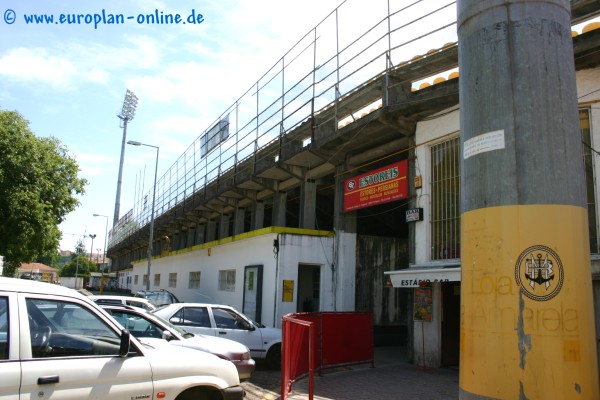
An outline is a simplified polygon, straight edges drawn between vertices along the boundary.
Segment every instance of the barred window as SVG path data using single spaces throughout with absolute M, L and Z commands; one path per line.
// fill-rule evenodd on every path
M 143 284 L 146 288 L 147 287 L 148 281 L 148 276 L 149 275 L 145 274 L 143 276 Z
M 234 270 L 219 270 L 219 290 L 224 291 L 235 291 L 236 271 Z
M 431 221 L 432 247 L 431 260 L 437 260 L 456 259 L 460 257 L 460 138 L 454 138 L 431 147 L 431 176 L 432 209 Z
M 200 282 L 201 274 L 200 270 L 195 272 L 190 272 L 189 275 L 189 281 L 188 288 L 193 289 L 199 289 L 200 287 Z
M 177 283 L 177 273 L 169 273 L 169 280 L 168 287 L 175 288 Z
M 583 152 L 587 199 L 590 251 L 593 254 L 597 254 L 599 250 L 598 226 L 595 193 L 594 158 L 594 153 L 592 149 L 589 109 L 582 109 L 579 111 L 580 127 L 583 145 Z
M 154 277 L 154 286 L 160 286 L 160 274 L 155 274 Z
M 137 275 L 135 275 L 134 278 L 134 284 L 137 285 L 139 280 L 138 278 L 140 277 Z

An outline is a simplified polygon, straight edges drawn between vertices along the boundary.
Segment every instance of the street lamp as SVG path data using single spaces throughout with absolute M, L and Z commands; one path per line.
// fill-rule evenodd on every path
M 126 143 L 135 146 L 144 146 L 151 147 L 156 149 L 156 153 L 155 172 L 154 178 L 153 193 L 151 215 L 148 252 L 147 259 L 148 257 L 147 273 L 146 290 L 150 290 L 150 281 L 151 263 L 153 248 L 153 239 L 154 221 L 155 199 L 157 179 L 157 172 L 159 153 L 159 147 L 131 140 Z
M 98 235 L 94 234 L 89 234 L 89 237 L 93 240 L 91 241 L 90 254 L 90 262 L 93 262 L 93 242 L 95 238 Z
M 107 247 L 106 249 L 107 241 L 107 232 L 108 220 L 108 216 L 99 214 L 93 214 L 94 217 L 103 217 L 106 219 L 105 234 L 104 248 L 103 261 L 103 265 L 106 269 L 106 261 Z
M 129 121 L 133 120 L 134 118 L 138 100 L 137 96 L 131 91 L 127 89 L 121 112 L 117 117 L 123 121 L 123 130 L 122 145 L 120 159 L 115 206 L 113 223 L 113 227 L 116 226 L 119 218 L 122 177 L 125 149 L 127 125 Z

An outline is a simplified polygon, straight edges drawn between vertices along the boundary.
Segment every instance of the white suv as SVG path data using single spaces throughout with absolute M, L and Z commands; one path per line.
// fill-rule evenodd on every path
M 59 399 L 105 399 L 112 398 L 189 400 L 194 399 L 243 399 L 244 392 L 240 385 L 237 371 L 234 365 L 211 354 L 198 351 L 193 358 L 189 356 L 190 349 L 182 349 L 166 345 L 147 346 L 132 338 L 127 331 L 97 305 L 74 290 L 55 285 L 33 281 L 0 277 L 0 384 L 0 398 L 12 400 L 28 398 Z

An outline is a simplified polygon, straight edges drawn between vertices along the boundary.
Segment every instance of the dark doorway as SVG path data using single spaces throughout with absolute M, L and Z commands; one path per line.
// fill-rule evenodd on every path
M 317 265 L 299 264 L 298 269 L 298 285 L 297 308 L 297 312 L 315 312 L 320 311 L 320 299 L 321 277 L 321 266 Z
M 442 284 L 442 325 L 441 329 L 442 347 L 442 353 L 441 362 L 442 366 L 453 366 L 459 364 L 460 348 L 460 282 L 448 282 Z

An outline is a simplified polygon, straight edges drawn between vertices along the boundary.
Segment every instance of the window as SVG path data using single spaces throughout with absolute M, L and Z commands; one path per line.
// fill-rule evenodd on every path
M 599 253 L 599 245 L 597 215 L 595 195 L 594 157 L 594 153 L 592 149 L 590 121 L 589 109 L 583 109 L 579 111 L 580 127 L 583 144 L 584 167 L 586 187 L 589 231 L 590 251 L 593 255 Z
M 160 286 L 160 274 L 154 274 L 154 286 Z
M 148 276 L 149 275 L 145 274 L 143 276 L 143 284 L 146 288 L 147 287 L 148 281 Z
M 217 328 L 226 329 L 238 329 L 242 327 L 241 322 L 242 318 L 231 310 L 216 308 L 212 308 L 213 315 L 215 322 Z
M 219 270 L 219 290 L 224 291 L 235 291 L 236 270 Z
M 139 281 L 138 279 L 139 277 L 140 276 L 136 275 L 134 277 L 134 284 L 137 285 Z
M 169 280 L 168 287 L 174 288 L 176 287 L 177 279 L 177 273 L 169 273 Z
M 443 260 L 460 258 L 460 159 L 459 155 L 460 143 L 459 138 L 454 138 L 431 147 L 431 181 L 432 203 L 431 229 L 432 237 L 431 260 Z
M 185 307 L 181 309 L 170 318 L 170 322 L 174 324 L 182 325 L 186 325 L 200 327 L 206 327 L 211 328 L 211 324 L 209 315 L 208 311 L 206 307 Z
M 201 274 L 200 270 L 195 272 L 190 272 L 189 275 L 189 283 L 188 287 L 191 289 L 199 289 L 200 287 L 200 280 Z
M 0 360 L 8 359 L 8 348 L 9 350 L 8 341 L 9 337 L 8 336 L 9 329 L 8 324 L 8 299 L 5 297 L 0 297 Z
M 108 310 L 109 313 L 122 325 L 127 328 L 134 337 L 139 338 L 162 338 L 163 328 L 152 321 L 132 312 L 117 310 Z
M 77 303 L 39 299 L 26 299 L 30 333 L 32 357 L 39 358 L 99 355 L 119 355 L 120 339 L 116 332 L 111 329 L 95 314 Z

